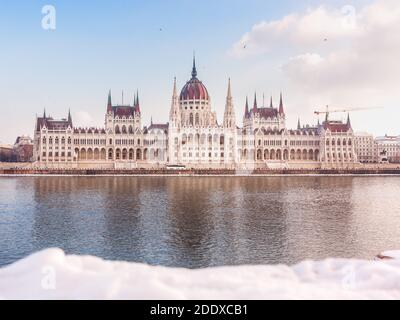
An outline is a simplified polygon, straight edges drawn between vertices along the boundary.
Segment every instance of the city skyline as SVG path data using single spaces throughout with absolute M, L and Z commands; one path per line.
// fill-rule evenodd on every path
M 167 4 L 158 3 L 122 2 L 115 6 L 101 2 L 93 13 L 91 3 L 84 4 L 53 2 L 57 16 L 56 30 L 43 30 L 41 24 L 43 2 L 39 1 L 23 5 L 19 1 L 3 3 L 0 35 L 5 47 L 0 54 L 0 60 L 6 75 L 0 81 L 3 104 L 0 128 L 0 142 L 12 144 L 17 136 L 24 134 L 33 135 L 32 117 L 44 108 L 55 118 L 66 118 L 65 111 L 70 109 L 76 125 L 103 127 L 104 121 L 102 113 L 107 92 L 111 87 L 115 103 L 122 103 L 120 92 L 124 91 L 125 102 L 132 104 L 134 91 L 139 90 L 144 125 L 150 124 L 151 117 L 156 122 L 166 122 L 170 108 L 171 85 L 175 76 L 180 87 L 188 80 L 187 67 L 191 63 L 192 53 L 196 51 L 199 76 L 207 85 L 218 120 L 223 118 L 227 78 L 231 78 L 234 108 L 240 124 L 246 97 L 252 97 L 257 92 L 261 103 L 263 93 L 267 102 L 273 93 L 275 106 L 279 103 L 279 92 L 283 92 L 288 115 L 288 127 L 295 128 L 299 117 L 302 123 L 315 124 L 318 119 L 312 112 L 330 105 L 334 108 L 353 107 L 385 107 L 380 109 L 351 114 L 354 130 L 370 132 L 377 136 L 386 134 L 397 135 L 399 131 L 396 119 L 398 95 L 396 88 L 397 82 L 388 72 L 396 73 L 396 65 L 391 65 L 392 53 L 383 59 L 375 59 L 368 47 L 372 38 L 377 45 L 374 56 L 391 51 L 395 55 L 400 43 L 394 33 L 398 28 L 396 13 L 400 10 L 399 3 L 388 1 L 311 1 L 301 4 L 295 1 L 286 1 L 276 9 L 273 4 L 260 1 L 222 1 L 218 3 L 205 2 L 205 8 L 196 8 L 194 4 L 186 1 L 177 1 L 173 11 Z M 371 38 L 363 33 L 366 28 L 372 34 L 383 29 L 392 32 L 390 37 Z M 314 26 L 314 32 L 303 33 L 302 26 Z M 342 28 L 331 28 L 342 22 L 346 22 Z M 161 13 L 155 11 L 161 6 L 166 10 Z M 366 68 L 372 57 L 374 62 L 370 68 Z M 379 11 L 379 20 L 373 13 Z M 366 54 L 360 60 L 360 51 Z M 188 14 L 195 9 L 197 15 Z

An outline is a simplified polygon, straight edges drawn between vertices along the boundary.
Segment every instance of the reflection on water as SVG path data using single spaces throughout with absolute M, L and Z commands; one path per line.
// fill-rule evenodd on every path
M 400 248 L 400 185 L 398 177 L 25 177 L 21 178 L 0 178 L 0 265 L 8 264 L 33 252 L 50 247 L 60 247 L 69 253 L 97 255 L 104 258 L 192 268 L 220 265 L 282 263 L 292 264 L 305 259 L 320 259 L 328 257 L 340 257 L 371 258 L 379 251 Z

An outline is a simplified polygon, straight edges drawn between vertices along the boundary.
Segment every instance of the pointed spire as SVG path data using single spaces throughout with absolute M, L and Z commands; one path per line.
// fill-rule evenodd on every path
M 70 110 L 69 108 L 68 115 L 68 124 L 69 122 L 72 126 L 72 119 Z
M 284 111 L 283 102 L 282 91 L 280 94 L 279 112 L 279 114 L 284 115 Z
M 228 86 L 227 99 L 232 99 L 231 88 L 231 79 L 229 78 L 228 82 Z
M 136 111 L 139 113 L 141 113 L 139 99 L 139 94 L 137 89 L 136 100 L 136 104 L 135 108 L 136 106 Z
M 177 88 L 176 77 L 174 77 L 173 93 L 173 97 L 177 97 Z
M 270 108 L 273 108 L 273 99 L 271 95 L 270 102 Z
M 43 118 L 46 119 L 46 109 L 44 108 Z
M 347 119 L 347 124 L 348 128 L 351 128 L 350 114 L 348 112 Z
M 245 112 L 245 117 L 248 117 L 249 113 L 248 97 L 249 96 L 246 96 Z
M 195 59 L 195 52 L 193 55 L 193 62 L 192 75 L 192 79 L 196 78 L 197 76 L 196 62 Z
M 108 98 L 107 109 L 107 113 L 111 113 L 112 111 L 112 107 L 111 92 L 111 88 L 109 91 Z
M 254 99 L 253 112 L 256 113 L 257 111 L 257 94 L 255 93 Z
M 151 125 L 153 125 L 153 119 L 151 115 Z
M 298 118 L 297 130 L 300 130 L 301 129 L 300 118 Z

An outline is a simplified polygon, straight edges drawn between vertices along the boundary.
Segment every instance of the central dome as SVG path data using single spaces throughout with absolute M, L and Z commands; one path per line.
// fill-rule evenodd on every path
M 208 92 L 206 88 L 201 81 L 197 79 L 197 72 L 195 62 L 195 58 L 193 61 L 192 77 L 185 85 L 182 89 L 181 91 L 180 98 L 181 101 L 188 100 L 209 100 L 209 97 Z

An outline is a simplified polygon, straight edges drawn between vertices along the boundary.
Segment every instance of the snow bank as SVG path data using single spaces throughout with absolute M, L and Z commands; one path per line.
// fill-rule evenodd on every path
M 400 299 L 400 260 L 368 261 L 331 259 L 320 262 L 304 262 L 294 267 L 282 266 L 252 266 L 224 267 L 194 270 L 159 267 L 123 262 L 108 262 L 96 257 L 65 255 L 61 249 L 49 249 L 38 253 L 4 268 L 0 269 L 0 298 L 5 299 L 172 299 L 339 299 Z

